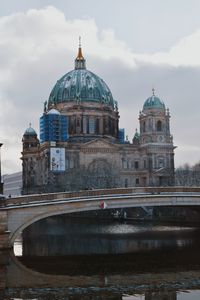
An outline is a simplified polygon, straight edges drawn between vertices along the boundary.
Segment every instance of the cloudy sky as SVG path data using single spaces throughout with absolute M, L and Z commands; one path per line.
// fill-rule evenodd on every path
M 2 170 L 3 174 L 21 170 L 21 164 L 20 160 L 22 135 L 31 122 L 32 126 L 38 131 L 39 119 L 42 113 L 44 101 L 48 98 L 52 88 L 58 79 L 74 67 L 74 59 L 76 55 L 79 35 L 81 35 L 83 52 L 87 62 L 87 68 L 102 77 L 111 89 L 113 96 L 119 103 L 120 119 L 120 127 L 125 127 L 130 140 L 138 126 L 138 115 L 145 101 L 151 94 L 152 85 L 155 87 L 156 93 L 165 103 L 171 113 L 171 132 L 174 137 L 174 142 L 177 147 L 175 157 L 176 167 L 187 162 L 191 165 L 200 161 L 200 19 L 200 0 L 103 0 L 99 1 L 91 0 L 8 0 L 1 1 L 0 8 L 0 136 L 3 143 L 2 152 Z

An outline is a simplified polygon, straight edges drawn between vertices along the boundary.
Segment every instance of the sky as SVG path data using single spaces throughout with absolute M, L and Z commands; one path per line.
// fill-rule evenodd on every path
M 131 141 L 135 131 L 139 127 L 138 118 L 139 112 L 142 108 L 145 101 L 152 93 L 151 89 L 154 85 L 156 95 L 162 99 L 171 112 L 171 130 L 176 148 L 175 153 L 175 166 L 178 167 L 186 163 L 192 165 L 200 161 L 200 55 L 200 0 L 103 0 L 99 1 L 89 0 L 33 0 L 9 0 L 0 2 L 0 137 L 3 144 L 1 153 L 2 161 L 2 173 L 6 174 L 21 170 L 22 135 L 29 124 L 39 133 L 39 119 L 43 112 L 43 104 L 48 97 L 56 81 L 66 73 L 74 68 L 74 60 L 76 56 L 79 36 L 81 36 L 83 52 L 87 62 L 87 68 L 95 73 L 103 79 L 111 89 L 114 99 L 118 101 L 120 116 L 120 127 L 126 129 L 126 133 Z

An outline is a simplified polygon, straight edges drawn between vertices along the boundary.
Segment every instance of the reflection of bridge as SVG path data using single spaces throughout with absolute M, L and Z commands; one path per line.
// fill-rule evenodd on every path
M 67 267 L 66 268 L 66 273 L 62 275 L 50 274 L 44 273 L 36 269 L 33 270 L 22 264 L 14 255 L 12 251 L 4 251 L 0 253 L 0 266 L 1 274 L 0 291 L 7 288 L 29 288 L 27 289 L 36 288 L 54 288 L 54 292 L 56 291 L 57 296 L 59 293 L 59 288 L 62 288 L 61 293 L 63 297 L 64 288 L 74 288 L 74 294 L 76 287 L 80 294 L 80 288 L 88 288 L 92 287 L 91 292 L 95 292 L 94 287 L 97 287 L 97 294 L 100 288 L 102 288 L 102 290 L 112 292 L 116 297 L 116 291 L 124 293 L 125 290 L 129 290 L 134 292 L 145 293 L 146 291 L 146 299 L 177 299 L 175 298 L 167 297 L 166 290 L 170 295 L 169 288 L 172 289 L 194 288 L 199 289 L 199 283 L 200 273 L 198 270 L 194 271 L 183 270 L 180 272 L 173 271 L 164 272 L 161 269 L 160 272 L 138 272 L 134 270 L 130 273 L 122 272 L 115 274 L 104 273 L 100 274 L 98 272 L 98 266 L 93 274 L 87 275 L 80 270 L 78 274 L 74 274 L 72 275 L 68 274 Z M 154 297 L 150 298 L 152 290 L 156 290 L 158 294 L 154 293 Z M 158 297 L 158 295 L 165 295 L 165 297 Z M 33 291 L 29 290 L 30 292 L 31 296 Z M 15 296 L 11 298 L 19 298 Z M 87 264 L 85 266 L 87 269 Z
M 2 200 L 2 205 L 0 209 L 0 232 L 7 232 L 7 239 L 5 234 L 0 234 L 0 247 L 2 248 L 12 246 L 16 237 L 20 234 L 21 231 L 31 224 L 39 220 L 50 216 L 68 213 L 94 210 L 98 210 L 106 207 L 109 209 L 119 208 L 157 206 L 195 206 L 200 205 L 200 188 L 183 188 L 177 187 L 155 188 L 127 188 L 121 189 L 95 190 L 69 193 L 71 192 L 21 196 L 23 197 Z
M 147 300 L 159 299 L 176 300 L 177 290 L 199 289 L 199 282 L 200 274 L 199 270 L 175 272 L 173 270 L 170 272 L 159 272 L 154 273 L 152 272 L 137 273 L 134 269 L 132 273 L 109 274 L 103 274 L 81 275 L 81 272 L 76 275 L 63 275 L 45 274 L 36 270 L 32 270 L 21 263 L 14 255 L 11 250 L 10 252 L 5 251 L 0 253 L 0 268 L 1 272 L 0 293 L 1 299 L 20 299 L 26 294 L 26 299 L 39 298 L 46 298 L 50 299 L 51 295 L 60 299 L 64 297 L 67 299 L 71 295 L 84 295 L 84 293 L 88 293 L 90 295 L 90 299 L 99 299 L 99 293 L 106 299 L 117 299 L 122 300 L 125 293 L 146 295 L 143 298 Z

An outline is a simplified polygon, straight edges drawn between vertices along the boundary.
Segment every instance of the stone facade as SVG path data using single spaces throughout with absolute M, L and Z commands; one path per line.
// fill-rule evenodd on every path
M 172 137 L 170 133 L 170 115 L 163 102 L 154 94 L 145 101 L 143 109 L 139 114 L 140 131 L 135 133 L 132 143 L 127 141 L 121 142 L 118 137 L 119 127 L 119 115 L 117 102 L 113 100 L 111 92 L 103 80 L 91 72 L 86 70 L 85 61 L 80 47 L 75 63 L 75 70 L 68 73 L 57 82 L 50 95 L 49 101 L 45 104 L 44 115 L 53 109 L 68 117 L 68 141 L 47 141 L 40 143 L 36 133 L 31 127 L 26 130 L 22 140 L 23 144 L 22 158 L 23 170 L 23 194 L 33 193 L 104 188 L 139 186 L 165 186 L 174 184 L 174 149 Z M 52 149 L 63 151 L 62 168 L 55 170 L 52 166 Z

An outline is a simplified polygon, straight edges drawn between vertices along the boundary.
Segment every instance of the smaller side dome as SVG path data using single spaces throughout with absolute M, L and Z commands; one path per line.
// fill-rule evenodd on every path
M 27 152 L 32 151 L 32 148 L 38 148 L 40 144 L 39 145 L 39 140 L 38 140 L 36 131 L 31 127 L 31 123 L 29 126 L 30 127 L 26 129 L 22 138 L 23 147 L 23 151 Z
M 56 115 L 60 115 L 60 113 L 57 109 L 53 108 L 51 109 L 47 112 L 48 116 L 50 114 L 54 115 L 52 114 Z
M 143 110 L 148 109 L 165 109 L 165 105 L 164 103 L 159 97 L 155 96 L 154 91 L 156 90 L 152 89 L 152 91 L 153 93 L 151 97 L 147 98 L 147 99 L 144 104 L 143 106 Z
M 24 133 L 24 136 L 37 136 L 37 134 L 35 130 L 31 127 L 31 123 L 29 126 L 30 127 L 26 129 Z

